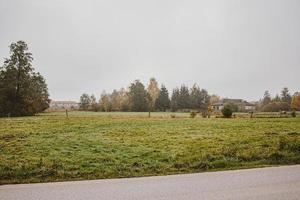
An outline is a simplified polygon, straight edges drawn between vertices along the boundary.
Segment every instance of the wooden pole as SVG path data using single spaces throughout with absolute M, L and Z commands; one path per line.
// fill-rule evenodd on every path
M 68 110 L 66 108 L 66 118 L 68 118 Z

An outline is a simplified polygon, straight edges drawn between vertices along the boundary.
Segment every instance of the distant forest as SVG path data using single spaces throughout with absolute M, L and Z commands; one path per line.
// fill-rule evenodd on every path
M 200 88 L 196 83 L 190 88 L 184 84 L 173 89 L 171 95 L 164 84 L 159 85 L 155 78 L 151 78 L 146 88 L 143 83 L 138 80 L 136 80 L 130 84 L 130 86 L 126 89 L 115 90 L 111 93 L 102 92 L 102 93 L 98 101 L 94 95 L 82 94 L 80 98 L 79 107 L 81 110 L 102 111 L 108 112 L 111 111 L 132 111 L 136 112 L 151 111 L 188 111 L 209 112 L 213 111 L 212 105 L 221 101 L 222 100 L 219 96 L 214 94 L 210 95 L 206 89 Z M 281 94 L 272 97 L 269 91 L 265 91 L 263 98 L 256 102 L 252 102 L 256 105 L 254 111 L 274 112 L 281 111 L 300 110 L 300 92 L 295 92 L 292 96 L 286 87 L 282 89 Z M 237 109 L 238 107 L 235 103 L 229 101 L 227 106 L 233 111 L 242 111 Z

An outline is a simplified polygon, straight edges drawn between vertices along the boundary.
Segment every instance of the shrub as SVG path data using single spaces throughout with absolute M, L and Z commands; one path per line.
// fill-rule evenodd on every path
M 239 110 L 239 109 L 238 105 L 232 102 L 228 102 L 227 104 L 226 102 L 224 106 L 228 106 L 226 107 L 231 108 L 229 109 L 233 112 L 238 112 Z
M 294 111 L 292 111 L 291 114 L 292 117 L 296 117 L 296 112 Z
M 195 118 L 197 114 L 197 113 L 193 111 L 191 112 L 190 113 L 190 118 Z
M 284 111 L 288 111 L 290 108 L 289 104 L 285 102 L 273 102 L 271 103 L 270 103 L 264 106 L 262 109 L 263 112 L 275 112 Z
M 171 114 L 170 116 L 171 118 L 175 118 L 177 116 L 175 114 Z
M 208 112 L 203 112 L 201 113 L 203 118 L 207 118 L 208 116 Z
M 232 114 L 232 110 L 231 110 L 230 106 L 225 105 L 221 111 L 223 115 L 223 117 L 227 118 L 231 118 Z

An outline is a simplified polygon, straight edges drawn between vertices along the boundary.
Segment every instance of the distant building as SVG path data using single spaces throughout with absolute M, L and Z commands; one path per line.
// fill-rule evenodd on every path
M 79 108 L 79 104 L 77 102 L 73 101 L 51 101 L 50 104 L 50 108 L 53 109 L 77 109 Z
M 255 106 L 257 106 L 253 103 L 250 103 L 242 99 L 232 99 L 226 98 L 216 103 L 213 103 L 212 106 L 215 112 L 216 111 L 221 111 L 226 103 L 232 103 L 238 106 L 238 110 L 241 111 L 251 111 L 255 110 Z

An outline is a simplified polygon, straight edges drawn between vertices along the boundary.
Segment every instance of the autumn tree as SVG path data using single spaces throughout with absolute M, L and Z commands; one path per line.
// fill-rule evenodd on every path
M 119 92 L 120 101 L 121 109 L 119 110 L 124 111 L 130 111 L 130 101 L 129 94 L 124 88 L 121 88 L 121 90 Z
M 155 103 L 158 97 L 159 97 L 160 91 L 158 87 L 158 84 L 156 80 L 154 79 L 156 78 L 151 78 L 148 85 L 147 91 L 148 95 L 149 111 L 154 111 L 155 107 Z
M 18 116 L 33 115 L 39 112 L 41 112 L 48 108 L 50 102 L 47 85 L 42 75 L 35 71 L 32 65 L 33 58 L 31 53 L 28 50 L 27 44 L 23 41 L 19 41 L 10 45 L 10 57 L 5 59 L 4 64 L 0 69 L 0 116 Z
M 121 109 L 121 99 L 119 91 L 115 89 L 115 91 L 114 89 L 110 96 L 111 106 L 111 110 L 114 111 L 120 111 Z
M 293 96 L 292 98 L 291 105 L 291 109 L 295 110 L 300 111 L 300 92 L 296 92 Z
M 101 110 L 107 112 L 111 111 L 111 106 L 110 95 L 108 94 L 104 91 L 102 93 L 99 101 L 100 107 Z
M 156 109 L 160 111 L 164 111 L 164 112 L 168 109 L 170 108 L 170 103 L 169 94 L 167 89 L 162 83 L 159 95 L 157 99 L 156 100 L 155 105 Z

